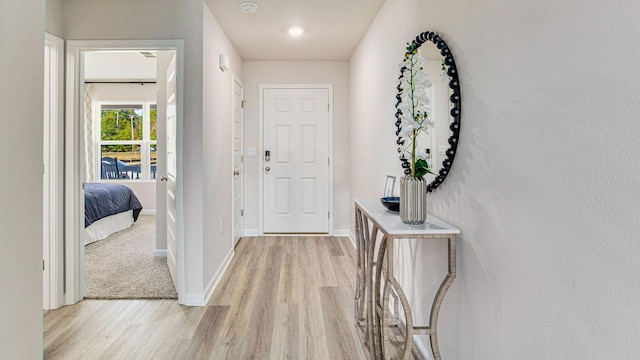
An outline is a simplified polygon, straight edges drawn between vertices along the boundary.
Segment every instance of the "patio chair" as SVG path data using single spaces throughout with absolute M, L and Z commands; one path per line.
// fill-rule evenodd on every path
M 117 158 L 103 157 L 101 161 L 101 179 L 120 179 L 121 177 L 120 170 L 119 172 Z

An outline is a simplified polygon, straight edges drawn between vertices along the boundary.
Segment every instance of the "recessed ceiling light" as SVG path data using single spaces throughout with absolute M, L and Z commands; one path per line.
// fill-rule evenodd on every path
M 299 27 L 293 27 L 289 29 L 289 34 L 292 36 L 299 36 L 303 34 L 303 29 Z
M 254 14 L 257 8 L 257 5 L 254 3 L 246 2 L 248 3 L 242 3 L 240 6 L 244 13 L 249 14 Z

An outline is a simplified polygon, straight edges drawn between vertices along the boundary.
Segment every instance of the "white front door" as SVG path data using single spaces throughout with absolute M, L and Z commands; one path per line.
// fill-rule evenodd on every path
M 263 119 L 264 123 L 263 144 L 263 229 L 264 233 L 329 233 L 329 125 L 330 113 L 328 88 L 263 88 Z
M 176 266 L 178 257 L 177 250 L 177 222 L 176 179 L 177 175 L 176 152 L 176 80 L 176 57 L 175 53 L 167 69 L 166 110 L 166 158 L 167 176 L 163 178 L 167 183 L 167 264 L 176 289 L 178 288 L 176 278 L 177 273 Z
M 243 141 L 243 85 L 234 76 L 233 85 L 233 174 L 233 245 L 235 246 L 242 236 L 243 226 L 242 227 L 243 207 L 242 191 L 243 161 L 242 151 Z

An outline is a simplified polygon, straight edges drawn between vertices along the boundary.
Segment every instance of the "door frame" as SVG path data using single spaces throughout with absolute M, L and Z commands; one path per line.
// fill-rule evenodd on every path
M 244 104 L 241 103 L 241 112 L 240 127 L 241 131 L 240 142 L 241 157 L 240 168 L 240 200 L 242 209 L 244 209 L 244 131 Z M 231 208 L 232 218 L 231 222 L 232 234 L 232 248 L 235 248 L 236 243 L 235 240 L 236 236 L 235 231 L 235 215 L 233 197 L 235 194 L 235 178 L 233 174 L 234 168 L 234 146 L 233 142 L 234 134 L 234 129 L 233 122 L 232 120 L 231 135 L 232 140 L 231 159 L 231 165 L 232 203 Z M 232 74 L 231 92 L 232 96 L 231 112 L 233 117 L 235 109 L 235 103 L 234 88 L 236 83 L 242 88 L 242 102 L 244 102 L 244 83 L 234 74 Z M 239 237 L 244 236 L 244 216 L 240 215 L 240 232 Z
M 259 205 L 259 233 L 264 237 L 264 171 L 261 170 L 265 167 L 264 158 L 264 91 L 267 89 L 324 89 L 328 90 L 329 109 L 328 114 L 328 153 L 329 157 L 328 180 L 328 191 L 329 195 L 328 204 L 329 213 L 328 226 L 328 235 L 334 235 L 334 203 L 333 199 L 334 189 L 334 176 L 333 172 L 334 162 L 334 146 L 333 142 L 334 138 L 333 131 L 334 106 L 333 97 L 333 84 L 259 84 L 259 159 L 258 163 L 259 183 Z M 279 234 L 268 233 L 270 236 Z M 284 235 L 292 235 L 290 234 L 281 234 Z
M 66 59 L 66 99 L 65 154 L 65 274 L 66 281 L 65 304 L 72 304 L 82 300 L 85 294 L 84 246 L 81 235 L 84 228 L 84 195 L 83 191 L 84 173 L 84 128 L 83 124 L 84 114 L 83 88 L 84 78 L 84 53 L 88 51 L 140 50 L 161 51 L 176 51 L 177 93 L 176 126 L 177 130 L 176 158 L 178 179 L 177 188 L 177 242 L 178 256 L 176 289 L 179 303 L 183 303 L 185 294 L 184 287 L 185 281 L 183 187 L 183 147 L 184 40 L 176 40 L 67 40 Z
M 44 190 L 43 267 L 43 310 L 60 308 L 64 303 L 64 237 L 63 228 L 64 220 L 63 216 L 64 210 L 63 206 L 64 166 L 63 156 L 64 134 L 64 40 L 49 33 L 45 33 L 45 45 L 55 51 L 55 57 L 45 60 L 45 65 L 49 66 L 45 81 L 45 103 L 49 106 L 45 108 L 44 127 L 44 185 Z M 52 59 L 56 63 L 49 63 Z

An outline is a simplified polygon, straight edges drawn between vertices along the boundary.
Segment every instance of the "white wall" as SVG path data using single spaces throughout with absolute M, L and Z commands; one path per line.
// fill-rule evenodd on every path
M 42 359 L 42 241 L 43 121 L 44 77 L 44 3 L 40 1 L 17 2 L 9 0 L 0 0 L 0 78 L 0 110 L 2 126 L 0 133 L 0 150 L 2 154 L 0 178 L 4 190 L 0 191 L 0 240 L 2 259 L 0 263 L 0 284 L 2 295 L 0 299 L 0 359 Z
M 203 107 L 203 173 L 204 177 L 203 192 L 204 203 L 203 208 L 205 221 L 203 251 L 200 255 L 204 264 L 204 282 L 203 286 L 207 287 L 214 278 L 225 258 L 233 249 L 232 226 L 232 121 L 232 74 L 241 79 L 243 71 L 240 57 L 220 27 L 207 5 L 203 4 Z M 218 66 L 218 57 L 221 52 L 229 58 L 230 70 L 223 73 Z
M 334 128 L 333 132 L 334 140 L 334 211 L 333 218 L 335 230 L 349 230 L 349 213 L 352 207 L 349 192 L 349 139 L 349 67 L 348 62 L 337 61 L 315 62 L 269 62 L 249 61 L 243 63 L 244 69 L 245 98 L 247 102 L 244 110 L 244 149 L 251 148 L 259 149 L 259 84 L 333 84 L 334 118 Z M 244 228 L 250 230 L 259 230 L 259 210 L 258 206 L 259 184 L 259 153 L 256 158 L 245 158 L 244 172 Z M 383 187 L 384 177 L 379 183 Z
M 146 84 L 142 85 L 138 84 L 112 84 L 94 83 L 91 96 L 93 102 L 103 101 L 112 102 L 122 102 L 126 103 L 127 101 L 135 103 L 144 102 L 154 102 L 157 100 L 156 95 L 156 84 Z M 91 81 L 89 78 L 87 81 Z
M 64 37 L 63 26 L 63 13 L 64 5 L 63 0 L 46 0 L 46 12 L 45 27 L 47 32 L 62 38 Z
M 636 148 L 639 134 L 637 86 L 640 80 L 636 62 L 640 54 L 640 4 L 627 2 L 623 7 L 596 1 L 494 1 L 387 0 L 351 60 L 351 189 L 353 197 L 379 197 L 379 184 L 368 179 L 381 179 L 388 173 L 401 174 L 393 135 L 395 82 L 406 42 L 424 30 L 438 31 L 452 48 L 460 73 L 462 96 L 462 126 L 459 149 L 452 171 L 442 186 L 428 197 L 430 211 L 461 229 L 458 246 L 458 276 L 443 304 L 439 325 L 441 352 L 446 359 L 634 359 L 640 357 L 640 314 L 638 276 L 640 272 L 640 228 L 637 217 L 640 212 L 640 153 Z M 425 318 L 427 298 L 436 290 L 432 282 L 445 272 L 444 247 L 423 243 L 403 247 L 399 262 L 419 274 L 412 279 L 405 275 L 403 282 L 416 290 L 409 296 Z
M 128 103 L 156 102 L 156 84 L 147 84 L 143 85 L 137 84 L 97 84 L 92 84 L 93 88 L 91 98 L 94 105 L 94 115 L 99 111 L 96 104 L 99 102 L 117 102 Z M 126 180 L 118 181 L 109 179 L 109 183 L 121 183 L 131 188 L 139 199 L 143 206 L 143 213 L 156 213 L 156 180 Z
M 184 120 L 184 138 L 183 167 L 185 236 L 186 300 L 194 305 L 200 301 L 222 263 L 223 258 L 231 249 L 231 176 L 231 72 L 241 77 L 242 73 L 240 58 L 213 16 L 202 0 L 190 0 L 178 2 L 167 0 L 139 0 L 134 2 L 99 0 L 88 2 L 81 0 L 65 0 L 64 8 L 65 18 L 64 27 L 66 39 L 185 39 Z M 217 68 L 219 52 L 223 52 L 230 58 L 232 70 L 222 75 Z M 225 224 L 222 234 L 218 233 L 221 218 Z M 226 179 L 221 175 L 226 169 L 230 174 Z
M 203 266 L 202 262 L 203 236 L 203 144 L 202 97 L 203 81 L 202 77 L 203 59 L 202 39 L 203 39 L 202 17 L 203 5 L 202 0 L 186 0 L 182 1 L 164 0 L 138 0 L 134 2 L 121 0 L 96 0 L 92 1 L 76 0 L 64 0 L 64 31 L 66 40 L 115 40 L 184 39 L 185 48 L 184 61 L 184 116 L 183 133 L 185 141 L 182 155 L 184 172 L 182 181 L 184 189 L 184 220 L 186 279 L 185 288 L 187 298 L 199 297 L 203 291 Z

